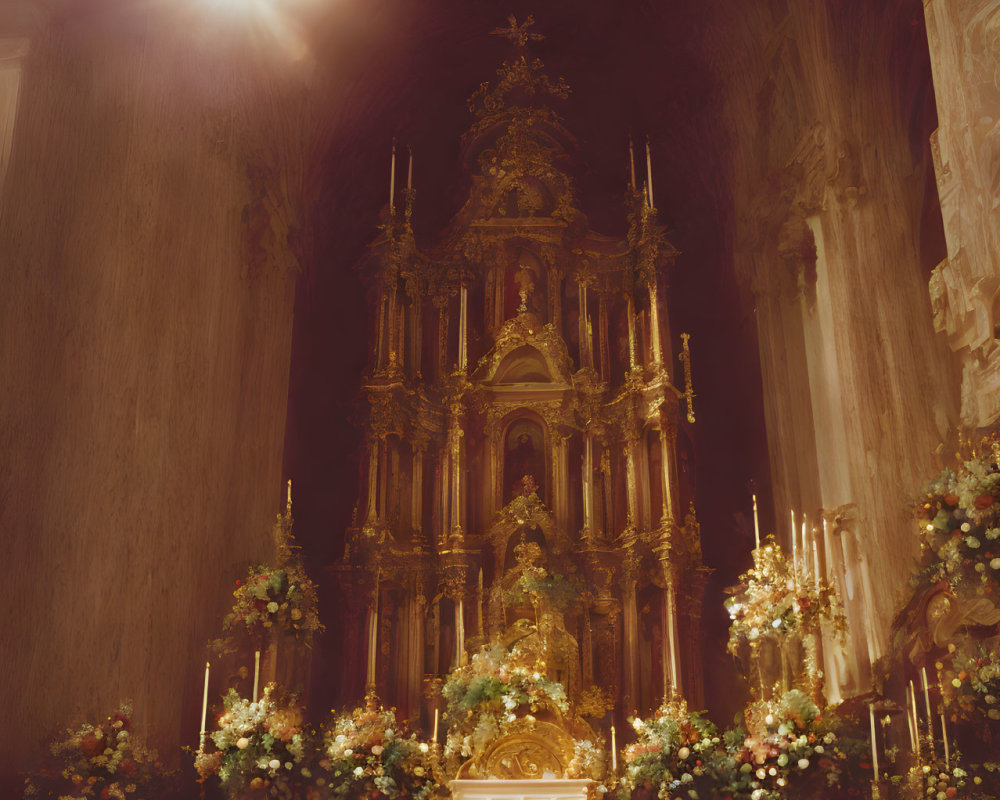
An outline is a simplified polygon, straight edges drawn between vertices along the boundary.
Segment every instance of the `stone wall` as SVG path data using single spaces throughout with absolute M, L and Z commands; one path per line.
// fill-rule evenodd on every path
M 933 126 L 933 100 L 920 3 L 898 1 L 885 4 L 829 2 L 740 4 L 718 37 L 735 61 L 727 66 L 728 115 L 734 143 L 730 158 L 737 231 L 736 267 L 755 297 L 779 541 L 790 544 L 790 510 L 808 515 L 822 566 L 846 594 L 852 637 L 847 661 L 827 663 L 828 677 L 844 692 L 867 687 L 868 662 L 886 651 L 889 623 L 902 594 L 917 546 L 908 507 L 919 487 L 940 468 L 942 449 L 957 420 L 958 376 L 946 344 L 933 330 L 925 281 L 940 252 L 926 138 Z
M 282 499 L 281 461 L 286 409 L 296 259 L 289 247 L 301 174 L 290 168 L 282 139 L 266 126 L 291 115 L 270 71 L 238 50 L 238 37 L 157 18 L 151 3 L 88 5 L 81 16 L 31 17 L 31 30 L 13 31 L 31 42 L 21 63 L 20 98 L 0 212 L 0 375 L 0 530 L 4 546 L 4 673 L 0 702 L 8 722 L 0 747 L 0 776 L 28 767 L 47 739 L 74 716 L 106 714 L 124 697 L 134 700 L 136 721 L 174 759 L 180 744 L 196 744 L 205 641 L 216 634 L 233 582 L 251 562 L 271 555 L 270 527 Z

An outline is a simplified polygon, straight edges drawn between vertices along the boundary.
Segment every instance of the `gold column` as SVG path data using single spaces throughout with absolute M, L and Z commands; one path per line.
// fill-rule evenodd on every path
M 648 288 L 650 307 L 651 340 L 652 356 L 652 364 L 657 365 L 662 364 L 663 358 L 660 330 L 657 282 L 654 275 L 650 280 L 648 284 Z
M 396 336 L 398 328 L 396 319 L 397 313 L 397 291 L 396 280 L 394 279 L 390 291 L 386 324 L 388 339 L 388 360 L 389 366 L 397 366 L 399 359 L 398 344 L 396 340 Z
M 603 291 L 599 296 L 599 334 L 600 372 L 602 380 L 607 380 L 610 374 L 610 361 L 607 308 L 606 299 Z
M 669 647 L 671 679 L 673 687 L 679 692 L 681 691 L 681 676 L 679 667 L 680 663 L 676 630 L 676 612 L 675 591 L 673 581 L 667 585 L 667 603 L 668 607 L 667 622 L 667 635 Z
M 583 685 L 585 689 L 593 685 L 594 681 L 593 666 L 593 629 L 589 605 L 584 610 L 583 653 L 582 675 Z
M 417 290 L 410 297 L 411 314 L 410 319 L 411 332 L 410 337 L 410 343 L 412 372 L 415 376 L 421 374 L 422 364 L 422 313 L 423 309 L 422 298 Z
M 450 534 L 461 536 L 463 530 L 462 521 L 463 504 L 462 499 L 462 440 L 463 434 L 458 416 L 458 412 L 454 409 L 449 435 L 449 453 L 451 462 L 452 478 L 452 483 L 450 495 L 451 503 L 451 519 Z
M 407 717 L 412 723 L 416 723 L 419 719 L 422 700 L 422 684 L 424 672 L 424 608 L 427 600 L 418 592 L 408 598 L 407 616 L 408 621 L 407 686 L 408 712 Z
M 454 662 L 455 667 L 461 666 L 464 662 L 464 656 L 465 652 L 464 647 L 465 635 L 464 612 L 464 600 L 460 594 L 455 603 L 455 619 L 456 641 L 456 648 Z
M 384 521 L 387 516 L 388 470 L 388 442 L 386 438 L 381 438 L 379 444 L 379 485 L 377 514 L 378 518 Z
M 379 307 L 376 337 L 376 352 L 375 367 L 376 371 L 384 368 L 386 363 L 386 327 L 387 299 L 385 294 L 384 287 L 380 287 L 378 309 Z
M 458 354 L 458 362 L 457 367 L 459 372 L 464 373 L 467 371 L 467 288 L 464 284 L 460 290 L 459 329 Z
M 673 489 L 671 475 L 672 454 L 668 435 L 662 424 L 659 433 L 661 449 L 662 498 L 662 520 L 673 520 Z
M 579 280 L 578 285 L 579 307 L 579 318 L 578 322 L 580 357 L 580 366 L 593 368 L 593 358 L 592 343 L 589 328 L 587 305 L 587 284 L 585 280 Z
M 377 497 L 379 468 L 378 449 L 379 443 L 377 438 L 371 437 L 369 441 L 368 498 L 366 520 L 369 524 L 376 522 L 378 517 L 377 506 Z
M 583 488 L 583 522 L 584 534 L 588 537 L 592 535 L 594 530 L 593 517 L 593 447 L 591 434 L 586 433 L 583 460 Z
M 636 340 L 635 319 L 635 313 L 633 297 L 630 294 L 627 299 L 627 306 L 626 310 L 630 368 L 635 369 L 638 365 L 637 344 Z
M 450 530 L 450 513 L 449 492 L 451 480 L 450 452 L 447 448 L 443 453 L 441 468 L 441 522 L 440 541 L 446 541 Z
M 423 491 L 422 487 L 423 475 L 423 460 L 424 448 L 415 446 L 412 452 L 412 484 L 411 507 L 411 528 L 418 537 L 422 530 L 422 503 Z
M 637 710 L 638 694 L 639 659 L 638 646 L 638 621 L 636 597 L 636 581 L 632 578 L 626 576 L 626 584 L 623 593 L 623 635 L 624 643 L 623 683 L 626 712 Z
M 448 326 L 448 310 L 447 297 L 438 299 L 439 307 L 438 334 L 438 379 L 443 378 L 447 373 L 447 364 L 448 344 L 447 340 Z
M 639 526 L 638 503 L 638 495 L 637 474 L 635 460 L 635 451 L 637 440 L 634 434 L 630 431 L 626 436 L 625 448 L 626 462 L 626 484 L 627 506 L 627 527 Z

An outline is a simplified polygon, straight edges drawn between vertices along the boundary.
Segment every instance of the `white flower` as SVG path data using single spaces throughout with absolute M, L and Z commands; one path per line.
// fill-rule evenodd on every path
M 362 776 L 364 771 L 362 767 L 359 766 L 354 769 L 354 775 L 358 777 Z
M 281 767 L 281 762 L 277 759 L 271 759 L 268 764 L 270 769 L 277 769 Z
M 236 745 L 237 749 L 243 750 L 247 749 L 250 743 L 249 739 L 245 737 L 242 737 L 237 740 Z
M 975 549 L 980 547 L 980 541 L 976 537 L 972 536 L 965 536 L 965 542 L 969 548 Z
M 1000 570 L 1000 557 L 992 559 L 990 563 L 990 567 L 995 570 Z
M 278 602 L 272 601 L 267 604 L 267 609 L 270 613 L 274 613 L 278 611 L 279 607 Z
M 804 770 L 808 767 L 810 763 L 808 759 L 804 758 L 798 760 L 798 764 L 799 768 Z
M 429 751 L 429 747 L 427 743 L 422 741 L 419 745 L 419 749 L 421 753 L 426 753 Z
M 688 747 L 681 747 L 678 751 L 677 756 L 682 760 L 687 759 L 690 755 L 690 751 Z
M 336 736 L 334 741 L 339 744 L 341 744 L 347 741 L 347 737 L 345 735 L 341 734 Z

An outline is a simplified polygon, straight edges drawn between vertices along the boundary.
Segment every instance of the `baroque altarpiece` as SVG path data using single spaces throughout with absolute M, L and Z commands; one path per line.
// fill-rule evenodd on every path
M 674 363 L 689 367 L 686 336 L 677 358 L 673 353 L 666 299 L 667 276 L 678 254 L 656 217 L 647 149 L 639 181 L 630 144 L 626 199 L 627 236 L 616 239 L 591 230 L 574 185 L 574 141 L 552 106 L 568 93 L 564 82 L 549 78 L 527 47 L 537 35 L 514 24 L 505 32 L 516 52 L 469 101 L 473 121 L 461 144 L 470 184 L 467 200 L 432 248 L 417 247 L 411 223 L 415 197 L 411 181 L 397 192 L 395 149 L 385 221 L 358 268 L 369 287 L 374 309 L 370 364 L 361 396 L 366 453 L 361 470 L 361 493 L 341 562 L 333 567 L 341 592 L 346 654 L 338 688 L 345 703 L 373 689 L 413 724 L 428 729 L 436 686 L 485 642 L 537 638 L 551 677 L 563 683 L 571 700 L 587 697 L 623 714 L 655 708 L 664 696 L 683 695 L 697 707 L 702 701 L 699 625 L 705 571 L 693 501 L 690 372 L 672 375 Z M 523 590 L 527 574 L 540 583 L 527 601 Z

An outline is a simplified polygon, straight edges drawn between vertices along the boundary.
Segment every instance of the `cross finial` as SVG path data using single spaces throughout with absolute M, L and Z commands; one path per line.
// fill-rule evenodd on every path
M 529 41 L 539 41 L 543 39 L 543 35 L 529 30 L 534 24 L 534 20 L 533 15 L 528 15 L 521 24 L 518 24 L 516 16 L 512 14 L 508 18 L 509 27 L 505 28 L 496 28 L 490 34 L 506 37 L 517 46 L 521 47 L 525 47 Z

